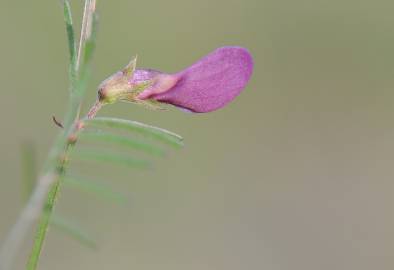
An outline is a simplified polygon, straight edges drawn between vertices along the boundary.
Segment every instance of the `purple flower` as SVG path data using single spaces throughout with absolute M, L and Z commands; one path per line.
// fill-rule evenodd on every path
M 184 70 L 174 74 L 170 74 L 148 69 L 135 69 L 136 60 L 132 61 L 124 70 L 115 74 L 105 81 L 100 86 L 99 97 L 105 103 L 110 103 L 117 100 L 122 100 L 131 102 L 144 104 L 151 107 L 157 107 L 157 103 L 165 103 L 194 112 L 200 113 L 213 111 L 223 107 L 234 99 L 244 89 L 250 78 L 253 70 L 253 59 L 247 49 L 239 47 L 223 47 L 217 49 L 189 67 Z

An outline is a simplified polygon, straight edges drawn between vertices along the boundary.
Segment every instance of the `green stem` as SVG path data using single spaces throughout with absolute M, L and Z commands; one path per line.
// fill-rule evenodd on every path
M 94 16 L 95 0 L 85 0 L 85 7 L 78 54 L 75 56 L 74 43 L 71 26 L 72 24 L 70 13 L 70 7 L 68 1 L 65 2 L 65 8 L 66 22 L 69 40 L 71 60 L 70 67 L 70 73 L 71 93 L 69 107 L 64 122 L 64 129 L 55 144 L 53 150 L 50 155 L 47 164 L 48 171 L 55 173 L 55 178 L 46 197 L 46 203 L 40 217 L 32 250 L 27 265 L 27 270 L 36 270 L 37 268 L 50 222 L 51 216 L 53 212 L 60 187 L 62 175 L 64 174 L 66 161 L 71 143 L 68 139 L 78 131 L 79 113 L 86 86 L 87 62 L 81 63 L 82 56 L 85 52 L 85 44 L 91 33 L 89 28 Z
M 38 264 L 39 260 L 47 233 L 50 222 L 51 215 L 54 209 L 59 190 L 60 188 L 61 180 L 65 170 L 66 161 L 66 157 L 69 151 L 69 146 L 67 141 L 69 130 L 65 130 L 60 136 L 56 142 L 55 142 L 53 150 L 48 157 L 48 161 L 46 165 L 48 168 L 48 173 L 53 173 L 53 178 L 48 190 L 42 211 L 39 219 L 38 226 L 35 237 L 31 253 L 26 268 L 28 270 L 33 270 L 37 269 Z
M 51 148 L 50 152 L 44 165 L 43 171 L 37 181 L 33 192 L 15 224 L 12 228 L 2 244 L 0 251 L 0 270 L 10 270 L 30 229 L 38 219 L 39 222 L 31 254 L 27 267 L 28 270 L 35 270 L 37 267 L 48 228 L 51 214 L 54 208 L 59 187 L 61 177 L 65 169 L 65 161 L 67 158 L 69 147 L 72 143 L 69 138 L 77 134 L 80 127 L 79 113 L 87 85 L 86 83 L 89 74 L 88 69 L 90 59 L 94 46 L 94 35 L 88 31 L 93 31 L 95 27 L 95 0 L 84 0 L 89 8 L 89 12 L 83 12 L 88 18 L 83 20 L 91 23 L 82 25 L 81 38 L 82 49 L 79 56 L 75 54 L 75 46 L 73 38 L 73 31 L 70 6 L 68 0 L 64 0 L 64 12 L 68 35 L 70 51 L 70 99 L 64 123 L 64 128 L 55 141 Z M 86 42 L 90 46 L 85 46 Z M 84 58 L 80 57 L 84 54 Z M 78 61 L 81 61 L 80 66 Z
M 27 267 L 28 270 L 33 270 L 37 268 L 38 263 L 43 246 L 44 241 L 48 230 L 48 227 L 55 203 L 60 186 L 60 178 L 55 182 L 48 195 L 46 205 L 42 215 L 40 219 L 33 246 L 32 250 L 31 255 L 28 262 Z

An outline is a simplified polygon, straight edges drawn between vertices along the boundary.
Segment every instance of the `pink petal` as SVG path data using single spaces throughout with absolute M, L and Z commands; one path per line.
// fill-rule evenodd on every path
M 208 112 L 216 110 L 223 107 L 234 99 L 244 88 L 250 79 L 253 69 L 253 59 L 247 49 L 239 47 L 223 47 L 217 49 L 186 69 L 178 73 L 174 74 L 155 73 L 154 75 L 156 82 L 154 86 L 142 92 L 137 98 L 144 99 L 150 98 L 162 102 L 167 103 L 195 112 Z M 142 73 L 145 71 L 137 71 Z

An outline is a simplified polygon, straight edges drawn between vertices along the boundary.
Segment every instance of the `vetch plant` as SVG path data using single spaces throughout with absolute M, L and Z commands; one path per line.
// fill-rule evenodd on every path
M 182 71 L 172 74 L 149 69 L 137 69 L 137 58 L 133 59 L 125 68 L 117 72 L 101 83 L 99 87 L 97 100 L 85 116 L 81 116 L 81 109 L 91 72 L 90 65 L 96 43 L 97 18 L 96 7 L 96 0 L 85 0 L 80 39 L 76 45 L 69 0 L 63 0 L 63 4 L 69 48 L 70 62 L 69 68 L 70 96 L 66 116 L 62 122 L 54 118 L 55 123 L 62 129 L 51 149 L 40 175 L 35 182 L 34 188 L 29 192 L 30 196 L 18 219 L 3 243 L 0 253 L 0 270 L 11 269 L 17 254 L 30 229 L 39 221 L 27 266 L 28 270 L 36 270 L 50 223 L 90 246 L 95 246 L 94 242 L 84 233 L 64 219 L 53 214 L 54 208 L 59 190 L 62 184 L 98 194 L 111 200 L 122 201 L 122 196 L 101 185 L 73 176 L 70 172 L 69 159 L 77 159 L 124 165 L 133 168 L 149 168 L 150 161 L 96 149 L 92 151 L 83 151 L 75 146 L 88 141 L 108 143 L 127 149 L 134 149 L 153 156 L 163 156 L 164 149 L 144 140 L 139 140 L 105 130 L 120 130 L 136 133 L 173 147 L 183 146 L 183 137 L 169 131 L 134 121 L 129 120 L 96 116 L 101 107 L 119 101 L 129 102 L 142 105 L 151 109 L 162 109 L 168 104 L 193 113 L 201 113 L 210 112 L 221 108 L 233 100 L 244 89 L 252 74 L 253 68 L 253 61 L 249 52 L 244 48 L 232 46 L 219 48 Z M 31 152 L 27 151 L 27 157 L 23 162 L 27 163 L 26 178 L 31 184 L 34 172 Z

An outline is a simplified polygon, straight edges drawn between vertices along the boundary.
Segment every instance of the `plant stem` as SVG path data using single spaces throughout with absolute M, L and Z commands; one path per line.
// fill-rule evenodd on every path
M 71 95 L 62 133 L 58 137 L 52 147 L 44 167 L 44 171 L 37 181 L 37 184 L 19 218 L 7 236 L 0 251 L 0 270 L 10 270 L 20 247 L 27 234 L 38 218 L 40 217 L 39 223 L 31 255 L 28 262 L 27 270 L 36 270 L 48 228 L 51 214 L 54 208 L 58 192 L 61 182 L 61 177 L 64 172 L 68 151 L 72 143 L 69 139 L 71 135 L 76 135 L 80 129 L 79 120 L 79 112 L 81 105 L 84 91 L 77 89 L 86 86 L 81 82 L 87 76 L 81 76 L 82 73 L 86 74 L 86 70 L 80 71 L 82 65 L 85 70 L 86 63 L 81 64 L 83 54 L 86 40 L 90 37 L 96 2 L 95 0 L 85 0 L 85 5 L 80 44 L 76 60 L 72 56 L 70 67 L 75 73 L 80 75 L 77 79 L 71 78 Z M 68 5 L 67 0 L 64 4 Z M 71 19 L 67 22 L 71 23 Z
M 39 258 L 42 250 L 43 244 L 47 231 L 51 216 L 60 186 L 60 180 L 57 180 L 51 189 L 48 195 L 47 199 L 46 206 L 40 220 L 31 254 L 30 258 L 27 264 L 27 269 L 29 270 L 37 268 Z

